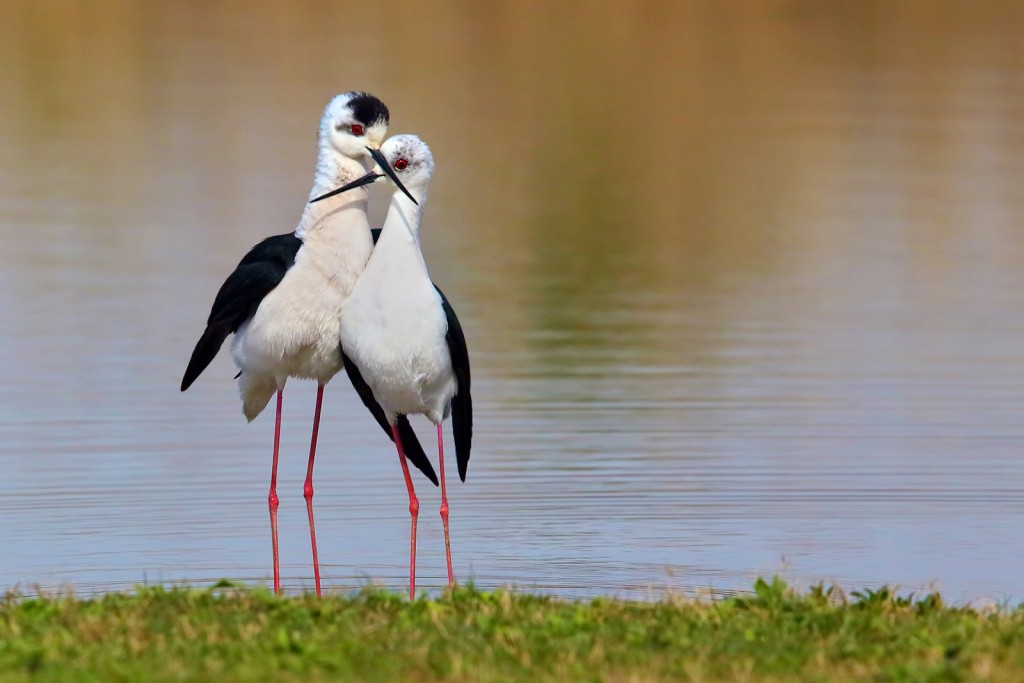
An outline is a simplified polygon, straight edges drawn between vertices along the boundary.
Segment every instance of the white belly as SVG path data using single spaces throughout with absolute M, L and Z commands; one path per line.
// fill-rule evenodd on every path
M 240 327 L 235 336 L 232 349 L 235 361 L 244 373 L 273 376 L 281 387 L 287 377 L 314 379 L 324 384 L 341 369 L 339 346 L 339 316 L 345 293 L 315 270 L 292 267 L 278 286 L 265 297 L 252 320 Z
M 445 337 L 447 323 L 438 297 L 431 287 L 418 293 L 408 292 L 364 291 L 358 287 L 342 309 L 341 341 L 346 354 L 355 364 L 389 417 L 399 414 L 422 414 L 438 424 L 448 415 L 450 402 L 455 393 L 456 385 Z

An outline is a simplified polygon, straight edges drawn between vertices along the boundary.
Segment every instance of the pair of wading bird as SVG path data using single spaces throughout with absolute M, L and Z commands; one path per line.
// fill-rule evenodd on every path
M 379 99 L 365 92 L 348 92 L 335 97 L 326 108 L 319 128 L 317 165 L 313 187 L 295 232 L 266 238 L 244 257 L 217 293 L 204 333 L 194 349 L 180 388 L 185 391 L 214 358 L 229 334 L 234 333 L 232 353 L 239 370 L 239 389 L 246 418 L 253 421 L 276 392 L 277 408 L 269 502 L 273 555 L 274 591 L 280 592 L 276 483 L 284 386 L 289 377 L 317 380 L 318 386 L 304 493 L 309 521 L 316 592 L 321 590 L 312 502 L 312 477 L 324 387 L 343 366 L 361 399 L 396 446 L 408 492 L 411 521 L 410 560 L 410 598 L 415 596 L 416 532 L 419 505 L 407 464 L 407 458 L 437 486 L 439 480 L 405 416 L 420 413 L 436 425 L 448 580 L 453 584 L 441 422 L 452 414 L 459 477 L 465 481 L 472 435 L 469 356 L 460 323 L 443 293 L 432 284 L 418 242 L 420 218 L 434 164 L 428 146 L 413 135 L 394 136 L 381 145 L 389 124 L 389 110 Z M 382 230 L 371 231 L 367 217 L 368 185 L 387 177 L 397 186 Z

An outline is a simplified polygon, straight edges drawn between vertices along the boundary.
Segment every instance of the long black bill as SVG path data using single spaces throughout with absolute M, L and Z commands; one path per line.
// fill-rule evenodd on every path
M 308 202 L 311 204 L 347 191 L 356 188 L 371 184 L 384 176 L 372 171 L 363 176 L 334 190 L 330 191 L 311 200 Z
M 374 149 L 367 147 L 367 149 L 378 165 L 404 194 L 410 198 L 414 203 L 418 205 L 417 201 L 400 181 L 384 155 L 378 149 Z

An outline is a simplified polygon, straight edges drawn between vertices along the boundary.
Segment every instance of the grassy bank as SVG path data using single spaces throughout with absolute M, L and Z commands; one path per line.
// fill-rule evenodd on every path
M 626 602 L 604 599 L 577 603 L 511 593 L 461 589 L 440 599 L 409 602 L 399 595 L 372 590 L 353 596 L 277 598 L 261 590 L 201 590 L 146 588 L 133 595 L 110 595 L 94 599 L 9 597 L 0 607 L 0 680 L 197 680 L 374 681 L 607 680 L 612 681 L 967 680 L 1024 681 L 1024 608 L 983 611 L 945 606 L 936 595 L 914 600 L 894 596 L 888 591 L 843 596 L 820 588 L 798 596 L 778 580 L 757 583 L 753 596 L 704 602 L 682 600 L 657 603 Z

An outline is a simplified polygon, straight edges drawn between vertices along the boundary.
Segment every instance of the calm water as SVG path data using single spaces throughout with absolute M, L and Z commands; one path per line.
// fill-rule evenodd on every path
M 1024 599 L 1024 305 L 1024 12 L 1016 2 L 773 3 L 513 3 L 486 9 L 471 3 L 362 4 L 359 18 L 334 5 L 256 2 L 243 14 L 192 3 L 42 3 L 15 0 L 0 7 L 0 588 L 69 585 L 84 593 L 158 581 L 267 580 L 271 566 L 266 504 L 273 422 L 269 413 L 250 425 L 242 418 L 226 353 L 183 395 L 179 379 L 220 282 L 252 243 L 294 227 L 312 178 L 315 131 L 322 107 L 338 91 L 365 87 L 390 103 L 393 132 L 417 132 L 433 146 L 438 166 L 423 233 L 432 273 L 460 311 L 472 349 L 477 430 L 468 482 L 450 486 L 456 574 L 486 587 L 511 584 L 568 595 L 646 595 L 650 589 L 744 589 L 760 573 L 781 572 L 795 582 L 939 589 L 955 599 Z M 318 534 L 326 586 L 342 590 L 372 580 L 400 590 L 406 581 L 407 498 L 395 456 L 341 377 L 328 388 L 317 473 Z M 283 574 L 292 591 L 312 586 L 302 486 L 314 396 L 310 383 L 292 382 L 286 392 L 280 495 Z M 433 589 L 445 582 L 438 491 L 421 479 L 420 584 Z

